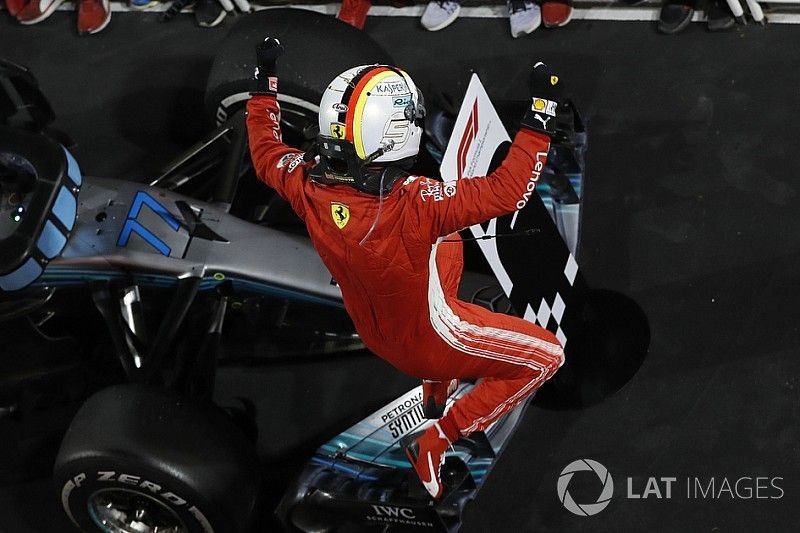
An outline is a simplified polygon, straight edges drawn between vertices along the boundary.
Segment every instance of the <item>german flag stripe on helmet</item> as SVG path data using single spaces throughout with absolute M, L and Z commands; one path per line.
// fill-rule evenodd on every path
M 364 160 L 368 155 L 363 145 L 362 130 L 362 120 L 365 106 L 370 92 L 375 86 L 388 77 L 392 77 L 398 75 L 392 70 L 386 69 L 382 69 L 367 77 L 362 80 L 363 86 L 360 91 L 355 91 L 351 98 L 351 102 L 355 104 L 348 108 L 348 120 L 346 123 L 346 138 L 352 141 L 354 145 L 357 155 Z
M 349 104 L 350 98 L 360 81 L 374 70 L 381 67 L 379 64 L 365 67 L 361 70 L 349 81 L 347 86 L 340 100 L 340 104 Z M 341 123 L 346 123 L 347 116 L 347 112 L 345 111 L 338 114 L 338 121 Z

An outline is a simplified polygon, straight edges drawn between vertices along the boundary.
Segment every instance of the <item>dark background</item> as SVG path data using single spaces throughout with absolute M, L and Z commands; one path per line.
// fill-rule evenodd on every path
M 800 295 L 800 225 L 797 221 L 800 174 L 796 148 L 800 133 L 798 29 L 790 25 L 746 26 L 724 34 L 709 34 L 697 23 L 680 36 L 660 36 L 649 23 L 575 21 L 566 27 L 511 40 L 506 19 L 463 19 L 437 34 L 422 30 L 416 18 L 371 18 L 365 29 L 422 85 L 465 88 L 470 68 L 478 71 L 492 98 L 523 98 L 528 67 L 539 58 L 558 66 L 589 121 L 590 140 L 580 262 L 591 285 L 624 292 L 639 303 L 649 318 L 652 336 L 648 358 L 632 382 L 606 402 L 584 410 L 559 412 L 533 407 L 467 516 L 464 531 L 796 531 L 800 496 L 800 370 L 797 302 Z M 163 25 L 156 14 L 115 14 L 107 31 L 87 39 L 75 36 L 75 14 L 59 12 L 43 23 L 26 29 L 0 16 L 0 55 L 32 67 L 58 115 L 57 124 L 78 142 L 74 152 L 85 174 L 117 176 L 143 180 L 203 133 L 202 92 L 215 49 L 232 23 L 212 30 L 198 29 L 187 14 Z M 245 394 L 257 401 L 261 433 L 260 450 L 267 469 L 281 470 L 351 423 L 415 383 L 376 358 L 357 356 L 221 372 L 218 395 Z M 0 477 L 0 532 L 67 531 L 57 500 L 45 477 L 52 449 L 33 454 L 24 444 L 67 423 L 69 407 L 19 423 L 0 419 L 0 448 L 5 476 Z M 614 498 L 605 511 L 588 519 L 568 514 L 555 495 L 558 475 L 567 464 L 578 458 L 591 458 L 607 466 L 615 481 Z M 686 499 L 685 478 L 709 478 L 781 477 L 782 499 Z M 679 478 L 672 499 L 626 499 L 626 477 L 640 495 L 649 476 Z M 9 350 L 19 333 L 0 331 L 0 369 L 11 367 L 15 358 L 36 355 Z M 592 501 L 600 491 L 591 479 L 575 477 L 573 493 L 577 501 Z

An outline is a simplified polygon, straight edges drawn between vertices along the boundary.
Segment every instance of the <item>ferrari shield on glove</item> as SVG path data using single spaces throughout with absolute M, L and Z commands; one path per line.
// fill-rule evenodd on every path
M 277 80 L 276 67 L 277 59 L 284 53 L 284 47 L 277 38 L 267 37 L 264 41 L 256 46 L 257 66 L 254 73 L 255 82 L 255 89 L 252 94 L 266 94 L 275 95 L 277 92 Z
M 530 107 L 526 111 L 521 121 L 521 126 L 551 136 L 555 133 L 557 108 L 562 99 L 562 86 L 560 78 L 552 69 L 542 62 L 538 62 L 534 66 L 529 78 L 529 88 L 531 99 Z

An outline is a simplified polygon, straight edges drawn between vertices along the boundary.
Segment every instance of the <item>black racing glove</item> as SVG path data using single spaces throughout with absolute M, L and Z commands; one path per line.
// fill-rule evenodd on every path
M 267 37 L 264 41 L 256 46 L 257 65 L 254 75 L 256 81 L 255 85 L 255 89 L 252 94 L 263 94 L 276 95 L 277 91 L 277 72 L 276 67 L 277 59 L 284 53 L 284 47 L 277 38 Z
M 537 62 L 532 71 L 529 80 L 530 94 L 532 98 L 531 105 L 526 111 L 521 121 L 521 126 L 547 135 L 552 137 L 555 133 L 557 107 L 561 105 L 563 97 L 562 88 L 562 83 L 559 76 L 550 68 L 542 62 Z

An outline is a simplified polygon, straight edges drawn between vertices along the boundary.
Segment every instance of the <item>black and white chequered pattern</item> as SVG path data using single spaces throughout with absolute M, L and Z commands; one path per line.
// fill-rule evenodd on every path
M 554 332 L 562 346 L 566 346 L 567 337 L 561 326 L 562 319 L 566 310 L 566 305 L 559 291 L 556 291 L 552 301 L 548 302 L 546 298 L 542 298 L 537 309 L 533 308 L 529 302 L 524 313 L 524 318 L 545 328 Z M 564 276 L 570 287 L 574 285 L 578 270 L 578 266 L 572 254 L 569 254 L 564 270 Z

